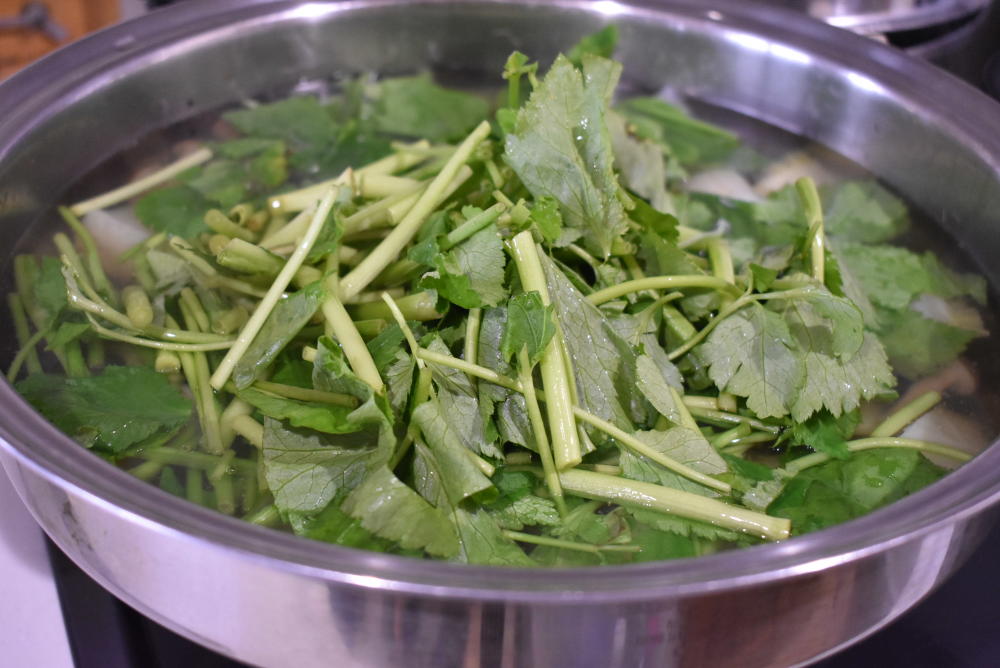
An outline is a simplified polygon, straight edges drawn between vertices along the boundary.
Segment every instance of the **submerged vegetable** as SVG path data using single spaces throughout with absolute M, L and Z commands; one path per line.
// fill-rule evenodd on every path
M 21 348 L 7 376 L 38 411 L 94 452 L 189 500 L 319 540 L 368 549 L 478 563 L 519 566 L 618 563 L 690 556 L 819 529 L 873 510 L 931 482 L 945 472 L 921 453 L 965 461 L 967 452 L 896 435 L 941 398 L 931 392 L 898 409 L 870 433 L 859 430 L 861 408 L 894 400 L 899 372 L 908 383 L 951 362 L 983 327 L 931 319 L 918 307 L 929 295 L 957 308 L 967 299 L 986 302 L 983 279 L 950 271 L 933 256 L 887 244 L 908 225 L 905 207 L 873 181 L 851 181 L 819 189 L 807 178 L 752 202 L 683 190 L 688 173 L 716 164 L 738 148 L 737 138 L 653 97 L 613 101 L 622 66 L 606 57 L 614 31 L 584 41 L 544 73 L 517 52 L 507 61 L 505 102 L 492 125 L 483 98 L 439 87 L 426 76 L 348 83 L 329 105 L 304 96 L 223 114 L 244 136 L 212 145 L 124 188 L 60 211 L 79 242 L 57 233 L 58 258 L 18 255 L 9 303 Z M 154 233 L 123 256 L 134 272 L 127 286 L 111 284 L 83 215 L 139 196 L 134 214 Z

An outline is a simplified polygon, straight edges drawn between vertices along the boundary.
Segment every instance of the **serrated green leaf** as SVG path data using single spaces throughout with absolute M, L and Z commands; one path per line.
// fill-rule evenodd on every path
M 620 65 L 599 58 L 583 56 L 583 74 L 568 60 L 560 56 L 518 114 L 516 126 L 506 137 L 505 158 L 535 198 L 552 197 L 560 203 L 564 226 L 584 233 L 584 245 L 593 253 L 606 257 L 610 252 L 612 241 L 626 229 L 626 219 L 619 198 L 620 187 L 613 171 L 613 155 L 605 118 L 613 89 L 620 73 Z
M 378 130 L 383 132 L 428 140 L 434 142 L 447 142 L 461 139 L 487 115 L 488 104 L 481 98 L 471 94 L 443 88 L 435 84 L 427 73 L 419 76 L 387 79 L 379 84 L 379 97 L 376 103 L 373 121 Z
M 404 548 L 425 550 L 432 555 L 449 559 L 459 553 L 460 546 L 455 526 L 443 512 L 431 505 L 412 489 L 403 483 L 384 466 L 379 466 L 369 473 L 363 482 L 348 495 L 341 507 L 344 512 L 361 522 L 362 527 L 376 535 L 397 542 Z
M 540 360 L 549 342 L 555 333 L 555 327 L 552 317 L 553 306 L 544 306 L 538 292 L 534 291 L 513 296 L 507 303 L 507 318 L 500 343 L 500 348 L 504 358 L 508 362 L 519 353 L 521 349 L 526 347 L 530 363 L 535 364 Z
M 213 205 L 200 192 L 186 185 L 179 185 L 155 190 L 143 196 L 135 205 L 135 214 L 144 225 L 157 232 L 164 232 L 187 239 L 195 238 L 199 234 L 208 230 L 203 221 L 204 214 Z
M 325 296 L 325 291 L 321 282 L 315 282 L 279 301 L 267 318 L 248 348 L 235 365 L 232 375 L 233 381 L 238 389 L 244 389 L 264 377 L 268 369 L 287 344 L 291 341 L 308 322 L 319 307 Z
M 96 447 L 118 453 L 158 432 L 171 430 L 185 423 L 191 415 L 192 405 L 164 376 L 147 367 L 108 366 L 100 374 L 82 378 L 72 378 L 43 374 L 32 375 L 17 383 L 16 388 L 39 412 L 63 431 L 90 447 Z
M 724 461 L 702 434 L 690 430 L 684 427 L 673 427 L 664 431 L 652 430 L 634 432 L 634 436 L 648 446 L 660 453 L 699 472 L 711 475 L 725 473 L 728 469 Z M 718 496 L 711 489 L 687 479 L 644 457 L 635 454 L 623 447 L 620 458 L 623 476 L 630 479 L 657 484 L 705 496 Z

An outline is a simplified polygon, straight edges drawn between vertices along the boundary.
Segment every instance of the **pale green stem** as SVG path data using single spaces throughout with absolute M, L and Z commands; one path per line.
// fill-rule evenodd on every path
M 38 330 L 34 335 L 30 336 L 20 347 L 17 353 L 11 363 L 6 376 L 8 382 L 13 383 L 20 371 L 21 367 L 30 355 L 35 352 L 35 347 L 43 338 L 44 332 Z M 37 353 L 35 359 L 37 360 Z
M 822 284 L 825 278 L 825 237 L 822 204 L 815 183 L 811 178 L 803 177 L 796 181 L 795 186 L 805 212 L 810 236 L 810 255 L 813 278 Z
M 400 328 L 409 347 L 412 354 L 416 360 L 417 365 L 420 369 L 424 369 L 424 363 L 418 354 L 418 351 L 423 350 L 419 346 L 415 337 L 412 331 L 409 327 L 403 314 L 391 296 L 387 293 L 383 293 L 383 300 L 390 312 L 392 317 Z
M 252 405 L 236 397 L 224 408 L 219 418 L 220 424 L 220 432 L 223 444 L 225 448 L 230 447 L 236 435 L 236 431 L 234 430 L 233 423 L 239 416 L 246 415 L 250 415 L 255 409 Z
M 207 148 L 202 148 L 146 176 L 121 187 L 90 199 L 82 201 L 70 207 L 69 211 L 78 216 L 82 216 L 91 211 L 107 208 L 128 200 L 156 186 L 169 180 L 182 172 L 207 161 L 212 158 L 212 152 Z
M 327 295 L 322 304 L 322 312 L 331 329 L 332 334 L 339 342 L 349 365 L 357 377 L 364 381 L 377 393 L 383 393 L 384 385 L 376 365 L 364 341 L 337 295 L 337 275 L 331 275 L 326 281 Z
M 241 331 L 236 341 L 227 353 L 211 378 L 211 386 L 219 390 L 228 379 L 236 364 L 246 351 L 284 292 L 292 278 L 301 266 L 316 240 L 331 210 L 337 193 L 331 189 L 323 199 L 314 214 L 308 230 L 283 268 Z
M 474 308 L 469 310 L 466 322 L 466 327 L 463 351 L 463 358 L 468 362 L 472 364 L 477 364 L 477 358 L 482 312 L 482 308 Z
M 73 230 L 79 238 L 83 245 L 87 256 L 87 266 L 96 288 L 104 293 L 112 304 L 117 304 L 117 297 L 114 289 L 104 271 L 97 245 L 91 233 L 71 210 L 65 207 L 59 207 L 59 211 L 64 220 Z
M 263 426 L 246 413 L 233 418 L 231 425 L 233 430 L 253 445 L 259 450 L 263 450 L 263 438 L 264 430 Z
M 490 124 L 484 120 L 459 146 L 446 164 L 423 192 L 413 207 L 385 239 L 341 281 L 341 297 L 348 298 L 360 292 L 389 264 L 396 259 L 400 252 L 412 239 L 431 213 L 441 202 L 441 197 L 448 185 L 467 161 L 475 148 L 490 133 Z
M 569 385 L 571 381 L 568 375 L 559 340 L 554 336 L 546 346 L 539 363 L 543 387 L 547 397 L 546 408 L 551 434 L 554 460 L 558 470 L 564 470 L 580 463 L 582 455 L 581 446 L 576 421 L 573 416 L 573 405 Z M 530 231 L 525 230 L 511 239 L 510 246 L 524 291 L 538 291 L 544 305 L 550 305 L 551 301 L 538 252 Z
M 648 290 L 673 290 L 687 288 L 704 288 L 720 290 L 731 289 L 732 285 L 724 279 L 715 276 L 697 275 L 675 275 L 673 276 L 657 276 L 627 281 L 595 292 L 587 296 L 587 300 L 592 304 L 599 305 L 630 293 Z
M 330 392 L 259 380 L 254 383 L 253 387 L 269 393 L 297 400 L 350 407 L 357 407 L 358 399 L 350 395 Z
M 703 408 L 700 401 L 696 404 L 688 401 L 689 397 L 684 396 L 684 402 L 689 411 L 695 416 L 704 420 L 719 422 L 726 424 L 746 424 L 755 430 L 776 434 L 780 432 L 781 428 L 777 426 L 765 423 L 757 419 L 735 413 L 726 412 L 710 408 Z
M 567 511 L 563 494 L 544 422 L 539 406 L 532 379 L 532 369 L 526 345 L 518 353 L 518 372 L 520 384 L 522 388 L 535 442 L 543 468 L 546 485 L 561 517 L 565 518 Z
M 601 552 L 621 552 L 636 553 L 641 551 L 641 547 L 636 545 L 597 545 L 554 538 L 510 530 L 503 530 L 503 534 L 512 540 L 520 542 L 558 548 L 597 554 Z
M 635 454 L 643 456 L 688 479 L 728 495 L 731 491 L 730 485 L 691 468 L 663 454 L 612 424 L 575 406 L 574 413 L 577 418 L 598 429 L 613 438 Z
M 442 317 L 441 313 L 436 310 L 436 296 L 430 292 L 425 291 L 409 295 L 395 300 L 395 304 L 406 319 L 420 321 L 434 320 Z M 350 310 L 356 319 L 360 320 L 389 319 L 394 318 L 394 315 L 386 304 L 381 302 L 366 302 L 352 306 Z
M 177 352 L 207 352 L 228 349 L 233 345 L 234 339 L 208 343 L 175 343 L 158 340 L 146 339 L 112 330 L 101 325 L 91 313 L 85 313 L 96 333 L 103 337 L 153 349 Z
M 777 518 L 695 494 L 658 485 L 585 471 L 573 470 L 560 473 L 561 482 L 566 491 L 585 497 L 676 515 L 733 530 L 768 540 L 778 540 L 788 538 L 790 531 L 790 521 L 785 518 Z
M 24 363 L 29 374 L 40 373 L 42 368 L 34 343 L 30 342 L 32 337 L 26 311 L 22 300 L 19 294 L 11 291 L 8 295 L 8 304 L 11 314 L 19 349 L 26 349 L 24 356 Z M 12 383 L 13 379 L 17 375 L 15 370 L 13 377 L 7 376 Z
M 930 391 L 917 397 L 890 415 L 870 433 L 871 437 L 881 437 L 892 436 L 902 431 L 905 427 L 930 410 L 941 401 L 942 397 L 937 391 Z
M 418 346 L 415 340 L 413 343 L 416 359 L 456 369 L 469 375 L 518 392 L 522 392 L 522 386 L 517 380 L 501 375 L 491 369 L 464 360 L 450 355 L 438 353 Z
M 880 448 L 899 448 L 912 449 L 927 453 L 940 455 L 963 463 L 972 459 L 972 455 L 963 451 L 937 443 L 914 439 L 893 437 L 870 437 L 847 442 L 847 449 L 851 452 L 855 452 Z M 789 462 L 784 468 L 791 473 L 797 473 L 805 469 L 828 461 L 831 457 L 824 453 L 813 453 Z
M 685 405 L 681 393 L 673 387 L 669 387 L 669 389 L 673 403 L 680 416 L 681 425 L 696 433 L 700 433 L 699 426 L 688 409 Z

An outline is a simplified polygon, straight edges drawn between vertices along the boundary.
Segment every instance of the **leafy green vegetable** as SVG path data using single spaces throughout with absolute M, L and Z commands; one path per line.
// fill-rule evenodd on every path
M 488 114 L 488 105 L 482 98 L 469 94 L 443 88 L 433 83 L 429 75 L 389 79 L 379 86 L 379 98 L 375 108 L 374 123 L 378 130 L 386 133 L 430 140 L 434 142 L 454 141 L 463 137 Z
M 185 423 L 190 418 L 192 406 L 165 378 L 147 367 L 107 366 L 100 375 L 84 378 L 68 378 L 46 374 L 33 375 L 17 383 L 16 388 L 36 409 L 55 425 L 87 446 L 118 453 L 158 432 L 171 430 Z
M 142 197 L 137 203 L 135 209 L 136 215 L 142 223 L 154 231 L 167 233 L 185 238 L 191 238 L 208 229 L 203 222 L 204 212 L 210 208 L 210 202 L 197 190 L 189 186 L 181 185 L 156 190 Z
M 701 167 L 727 160 L 752 182 L 765 163 L 736 155 L 736 137 L 654 97 L 612 101 L 622 66 L 610 60 L 618 30 L 610 25 L 544 67 L 515 51 L 505 63 L 506 94 L 492 124 L 489 96 L 441 88 L 429 76 L 347 78 L 322 100 L 304 95 L 227 112 L 220 140 L 153 175 L 159 189 L 139 194 L 135 214 L 156 234 L 126 252 L 121 266 L 105 272 L 95 241 L 76 217 L 87 205 L 60 209 L 72 233 L 54 237 L 60 258 L 17 255 L 8 302 L 18 347 L 7 377 L 48 419 L 88 447 L 188 501 L 317 540 L 386 553 L 501 566 L 610 565 L 695 556 L 822 528 L 873 510 L 931 483 L 942 474 L 919 450 L 965 462 L 965 452 L 893 434 L 942 398 L 931 392 L 900 408 L 877 405 L 894 398 L 895 372 L 914 381 L 952 362 L 985 327 L 975 305 L 987 300 L 983 278 L 946 269 L 935 255 L 890 244 L 910 226 L 904 203 L 870 179 L 815 185 L 805 178 L 752 202 L 684 190 Z M 133 198 L 139 185 L 111 192 L 103 201 Z M 861 416 L 888 414 L 881 426 L 861 425 Z
M 620 187 L 613 171 L 613 155 L 605 119 L 608 104 L 620 73 L 620 65 L 600 58 L 584 55 L 582 72 L 563 56 L 557 59 L 541 84 L 518 113 L 516 127 L 506 138 L 506 158 L 523 183 L 536 198 L 550 196 L 559 202 L 564 226 L 584 235 L 584 242 L 589 250 L 602 256 L 608 256 L 613 240 L 625 230 L 625 215 L 620 200 Z

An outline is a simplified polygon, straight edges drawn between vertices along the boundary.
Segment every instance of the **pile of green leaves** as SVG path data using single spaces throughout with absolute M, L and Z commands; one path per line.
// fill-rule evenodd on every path
M 946 269 L 935 257 L 891 244 L 909 225 L 904 204 L 872 180 L 816 188 L 805 180 L 752 202 L 684 191 L 687 174 L 728 160 L 738 138 L 656 98 L 613 99 L 622 66 L 609 58 L 616 33 L 611 29 L 590 37 L 545 70 L 516 52 L 502 74 L 508 85 L 498 108 L 482 96 L 441 88 L 427 75 L 346 82 L 331 101 L 298 96 L 223 114 L 241 138 L 211 144 L 213 158 L 137 199 L 134 213 L 155 235 L 126 254 L 135 274 L 126 289 L 108 282 L 88 231 L 66 210 L 82 251 L 65 234 L 55 240 L 62 258 L 19 257 L 11 310 L 23 347 L 10 373 L 19 391 L 48 419 L 94 452 L 193 502 L 343 546 L 471 563 L 517 566 L 621 563 L 693 556 L 819 529 L 876 509 L 933 481 L 943 473 L 918 450 L 950 450 L 902 438 L 856 438 L 862 405 L 896 398 L 897 371 L 908 379 L 926 376 L 957 357 L 979 331 L 929 318 L 917 309 L 923 299 L 985 302 L 984 281 Z M 289 204 L 316 182 L 326 182 L 303 208 Z

